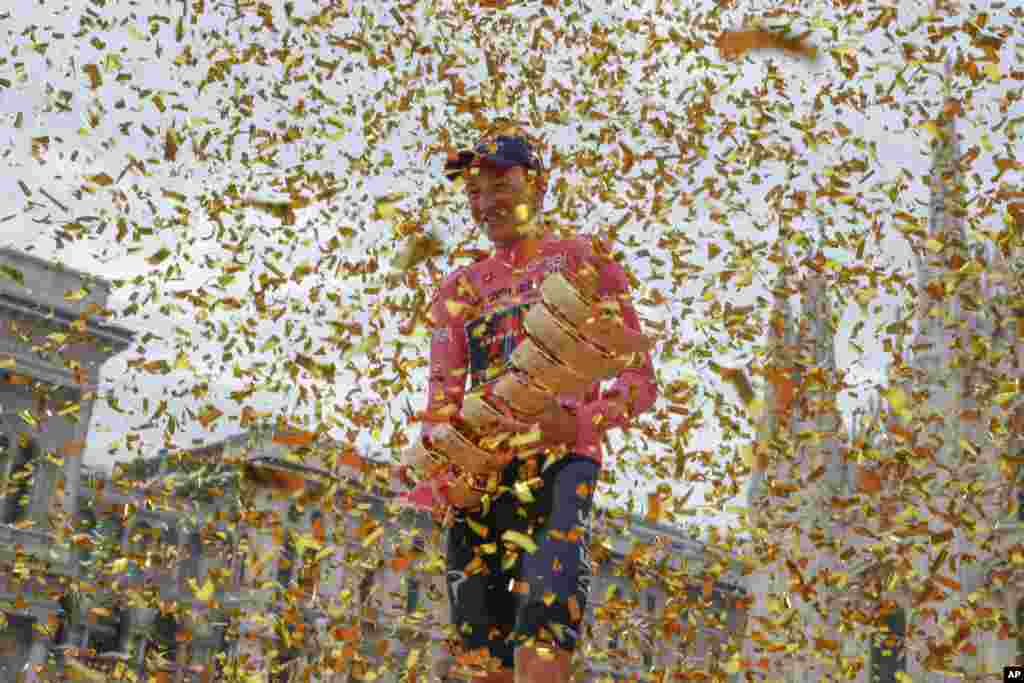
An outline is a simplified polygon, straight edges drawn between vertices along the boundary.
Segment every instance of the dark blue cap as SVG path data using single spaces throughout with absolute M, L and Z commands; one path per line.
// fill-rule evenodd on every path
M 499 135 L 492 138 L 486 138 L 480 142 L 471 150 L 462 150 L 453 158 L 449 158 L 445 165 L 445 176 L 450 180 L 457 178 L 465 168 L 475 165 L 485 161 L 500 168 L 510 168 L 517 165 L 538 171 L 542 169 L 542 164 L 532 145 L 526 137 L 511 135 Z

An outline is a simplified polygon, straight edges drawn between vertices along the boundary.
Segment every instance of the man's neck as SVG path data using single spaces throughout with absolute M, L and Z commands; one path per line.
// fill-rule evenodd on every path
M 539 237 L 522 237 L 512 241 L 495 245 L 496 254 L 506 262 L 515 267 L 523 267 L 533 259 L 539 251 L 543 239 Z

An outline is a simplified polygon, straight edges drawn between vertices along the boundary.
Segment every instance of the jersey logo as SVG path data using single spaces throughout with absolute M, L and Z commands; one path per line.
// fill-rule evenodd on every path
M 510 356 L 524 336 L 522 321 L 528 304 L 519 304 L 490 312 L 484 316 L 469 321 L 465 324 L 471 381 L 473 387 L 492 380 L 504 373 L 509 364 Z

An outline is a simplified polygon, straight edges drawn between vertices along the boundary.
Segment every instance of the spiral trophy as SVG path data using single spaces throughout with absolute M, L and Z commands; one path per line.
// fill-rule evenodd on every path
M 541 298 L 530 306 L 524 318 L 525 338 L 512 353 L 510 372 L 466 394 L 459 417 L 434 428 L 429 439 L 420 438 L 406 453 L 404 459 L 425 480 L 449 468 L 457 474 L 457 482 L 448 495 L 463 507 L 473 507 L 484 495 L 496 493 L 500 475 L 500 463 L 511 453 L 521 457 L 536 451 L 526 439 L 517 443 L 509 428 L 518 426 L 524 433 L 551 401 L 566 395 L 581 398 L 596 383 L 616 376 L 653 344 L 644 334 L 626 327 L 619 313 L 619 303 L 613 298 L 597 297 L 596 273 L 584 271 L 571 279 L 558 272 L 548 275 L 540 286 Z

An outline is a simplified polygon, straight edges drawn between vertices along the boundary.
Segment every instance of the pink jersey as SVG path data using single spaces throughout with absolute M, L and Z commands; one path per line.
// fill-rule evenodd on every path
M 610 258 L 597 256 L 587 239 L 560 240 L 550 239 L 542 242 L 536 254 L 524 264 L 520 245 L 510 248 L 498 248 L 492 256 L 456 270 L 446 278 L 433 300 L 431 311 L 432 334 L 429 383 L 426 412 L 429 416 L 459 410 L 466 391 L 493 380 L 509 370 L 509 356 L 525 336 L 522 321 L 526 308 L 540 298 L 540 284 L 548 274 L 558 271 L 574 274 L 584 263 L 590 263 L 600 274 L 599 296 L 618 298 L 625 326 L 640 331 L 639 319 L 630 301 L 628 280 L 622 268 Z M 595 383 L 580 402 L 575 396 L 561 396 L 558 400 L 577 411 L 577 441 L 569 450 L 594 459 L 600 466 L 603 456 L 603 433 L 607 427 L 595 426 L 595 418 L 609 426 L 624 427 L 630 418 L 651 408 L 656 400 L 656 383 L 649 353 L 621 372 L 607 391 L 601 392 L 599 383 Z M 626 396 L 631 408 L 629 416 L 616 416 L 607 399 L 614 395 Z M 420 485 L 438 493 L 439 481 Z M 429 435 L 432 423 L 424 422 L 424 432 Z M 418 490 L 414 497 L 422 499 L 424 491 Z

